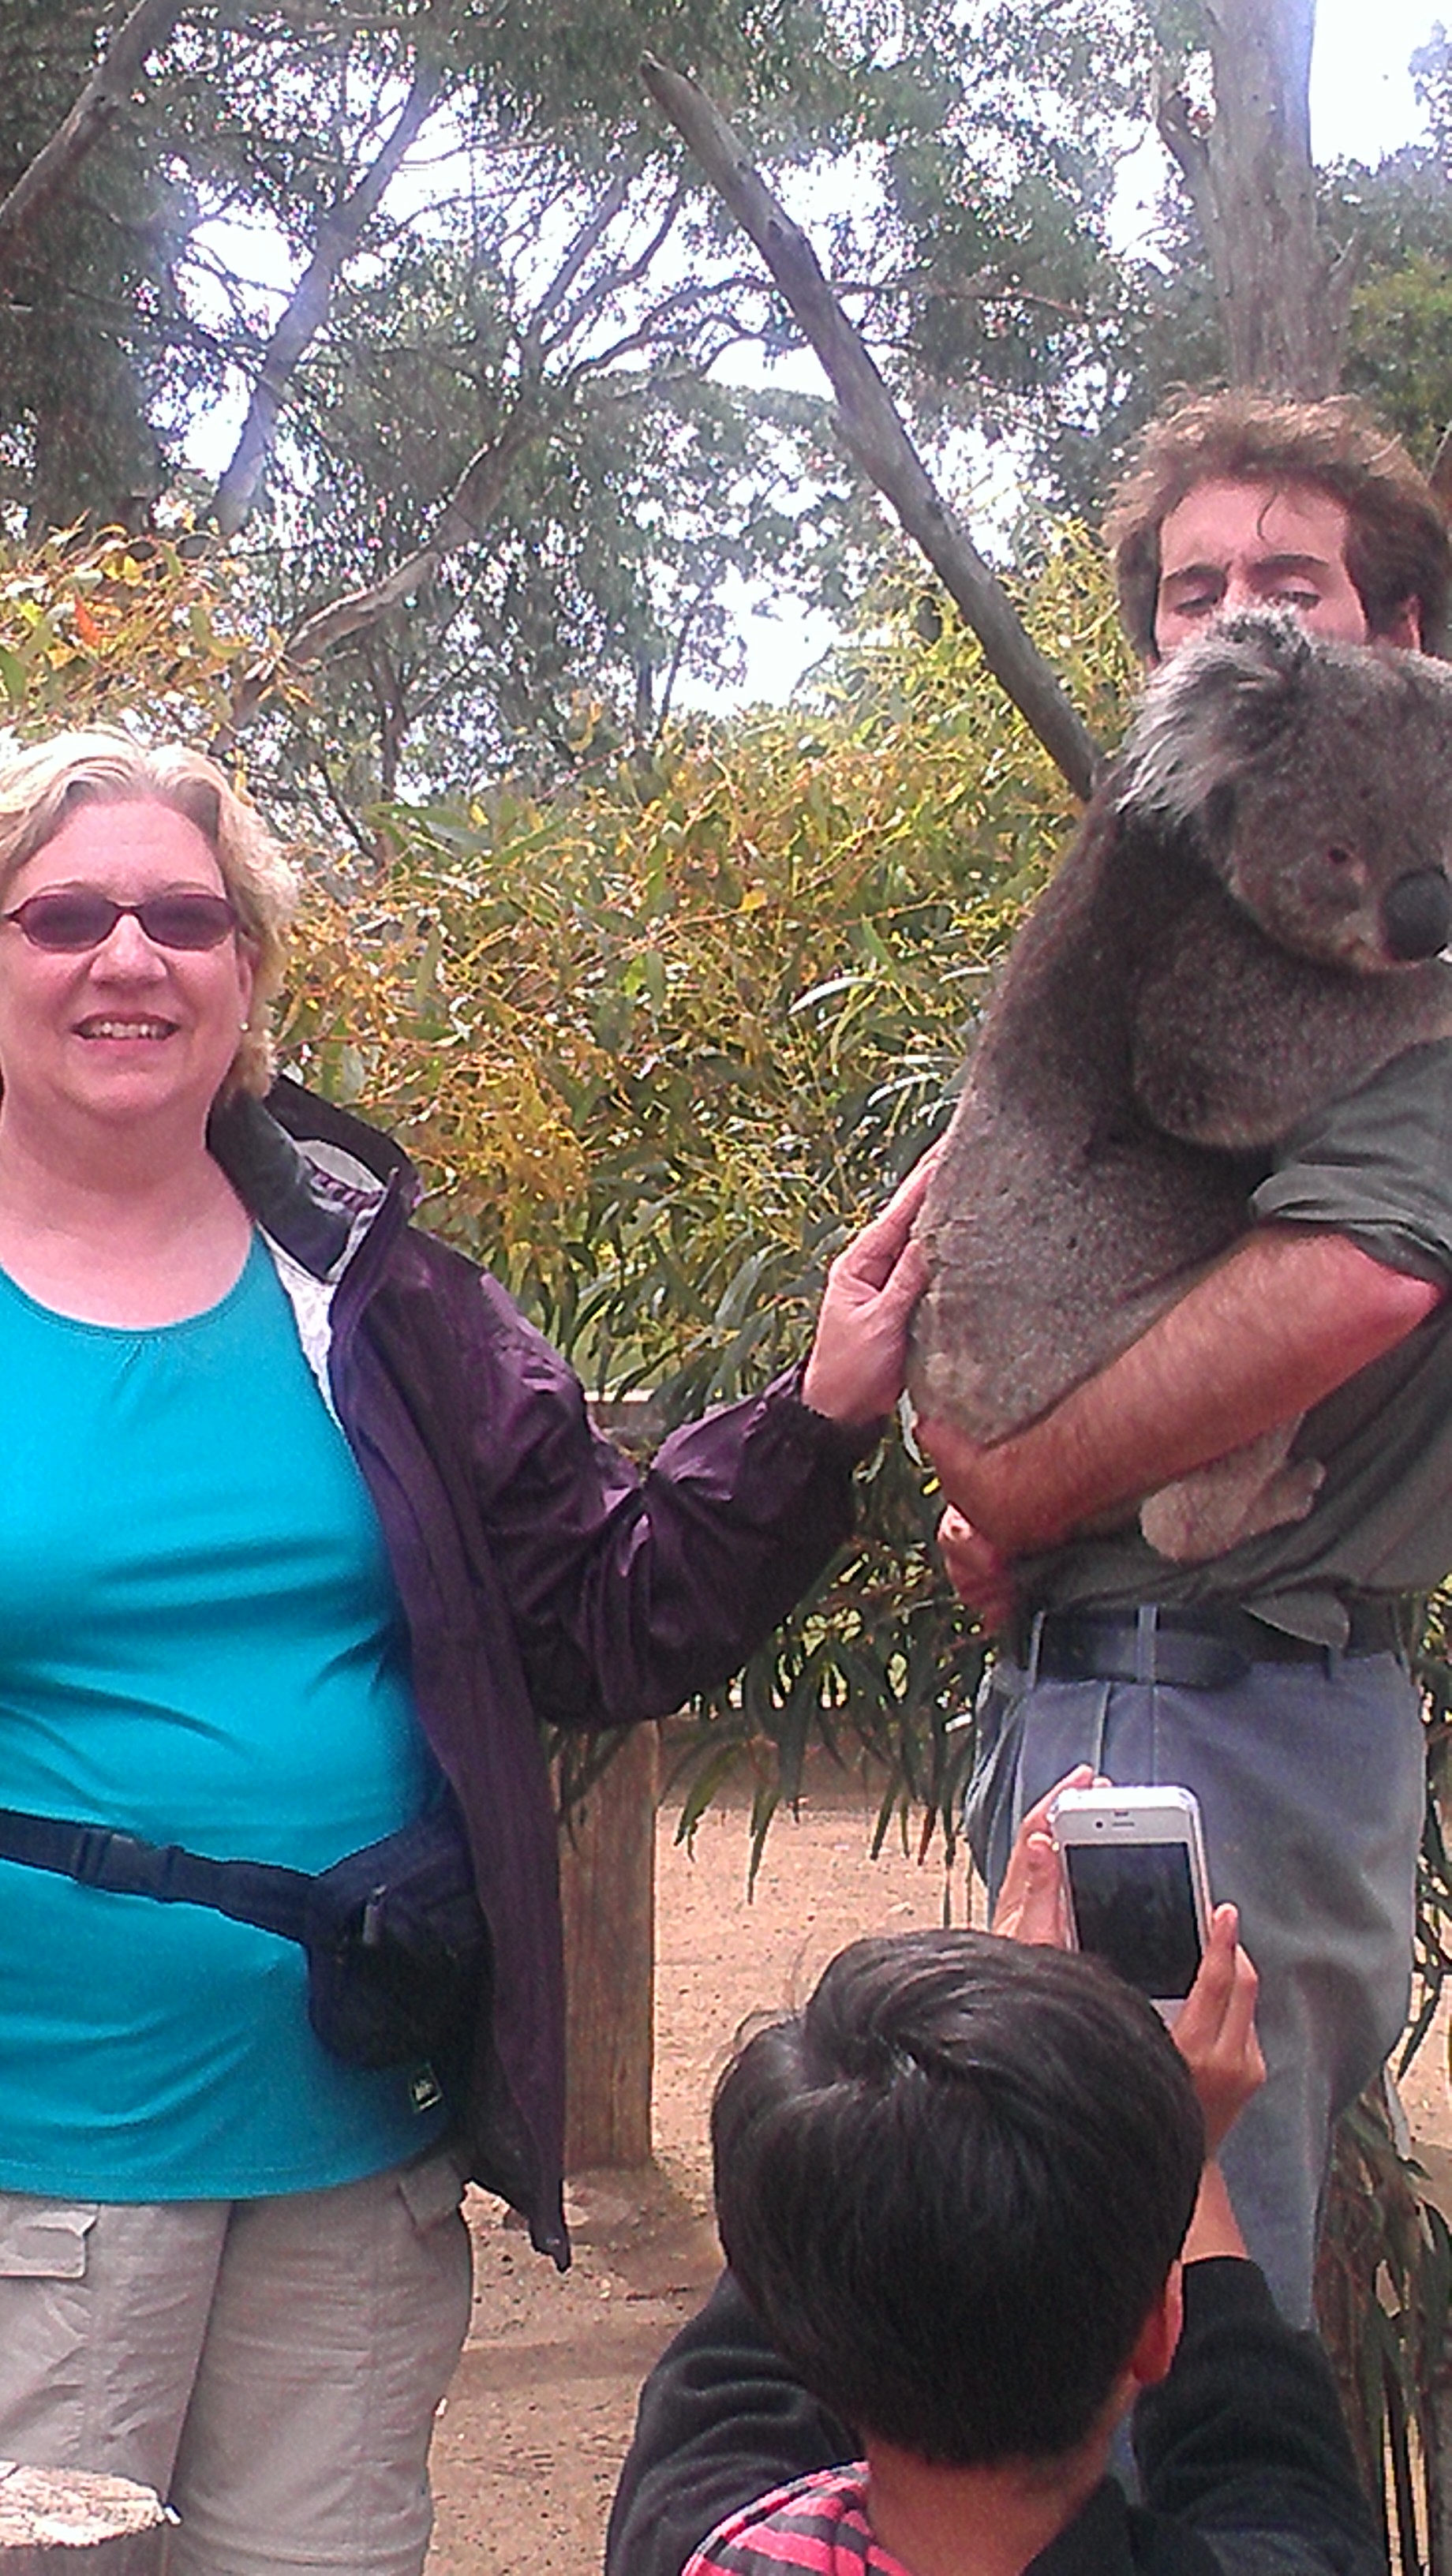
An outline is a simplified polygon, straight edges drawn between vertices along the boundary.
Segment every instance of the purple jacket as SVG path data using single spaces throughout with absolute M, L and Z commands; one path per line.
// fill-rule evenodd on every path
M 465 1815 L 493 1953 L 492 2012 L 478 2044 L 465 2135 L 472 2175 L 527 2215 L 536 2247 L 568 2262 L 561 2179 L 564 2112 L 564 2002 L 555 1823 L 538 1722 L 603 1727 L 669 1713 L 692 1693 L 724 1681 L 806 1590 L 852 1527 L 851 1468 L 876 1435 L 844 1432 L 802 1406 L 790 1377 L 671 1435 L 644 1476 L 591 1430 L 578 1380 L 489 1275 L 407 1221 L 417 1188 L 404 1155 L 376 1132 L 285 1080 L 263 1106 L 241 1099 L 213 1118 L 211 1147 L 270 1240 L 309 1357 L 357 1458 L 378 1512 L 409 1625 L 417 1714 Z

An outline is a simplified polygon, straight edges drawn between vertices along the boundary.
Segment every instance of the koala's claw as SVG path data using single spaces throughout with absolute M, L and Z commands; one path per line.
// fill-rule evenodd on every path
M 1313 1459 L 1286 1460 L 1283 1454 L 1296 1426 L 1279 1427 L 1265 1438 L 1189 1474 L 1149 1497 L 1139 1511 L 1141 1531 L 1155 1551 L 1175 1563 L 1195 1563 L 1218 1557 L 1253 1536 L 1306 1518 L 1325 1479 L 1325 1464 Z

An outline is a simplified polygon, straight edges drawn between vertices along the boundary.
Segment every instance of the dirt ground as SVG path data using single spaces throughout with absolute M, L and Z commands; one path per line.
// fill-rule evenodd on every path
M 470 2193 L 477 2259 L 474 2324 L 434 2441 L 435 2539 L 427 2576 L 598 2576 L 605 2517 L 643 2374 L 716 2277 L 720 2259 L 710 2218 L 706 2116 L 712 2084 L 742 2022 L 756 2012 L 801 1998 L 832 1953 L 856 1933 L 940 1922 L 945 1880 L 939 1851 L 923 1868 L 894 1847 L 869 1858 L 870 1809 L 848 1789 L 774 1821 L 752 1901 L 746 1902 L 747 1824 L 743 1807 L 712 1809 L 699 1825 L 693 1858 L 674 1843 L 675 1814 L 663 1810 L 658 1837 L 654 2166 L 641 2173 L 582 2176 L 566 2192 L 576 2259 L 561 2279 L 493 2200 Z M 955 1920 L 964 1920 L 965 1878 L 960 1866 L 952 1890 Z
M 712 2083 L 742 2022 L 754 2013 L 800 1999 L 832 1953 L 857 1933 L 941 1922 L 946 1886 L 940 1850 L 923 1867 L 896 1847 L 869 1859 L 869 1808 L 845 1788 L 774 1821 L 753 1900 L 746 1902 L 747 1822 L 742 1808 L 712 1810 L 697 1831 L 694 1859 L 674 1844 L 674 1815 L 663 1812 L 658 1838 L 655 2165 L 639 2174 L 582 2176 L 567 2193 L 576 2256 L 571 2272 L 560 2279 L 493 2200 L 470 2194 L 477 2263 L 474 2323 L 433 2444 L 436 2526 L 427 2576 L 598 2576 L 606 2514 L 643 2374 L 713 2281 L 720 2261 L 710 2220 L 706 2113 Z M 1452 2137 L 1444 2042 L 1431 2039 L 1402 2087 L 1415 2142 L 1443 2207 L 1452 2206 Z M 966 1877 L 960 1866 L 949 1889 L 953 1921 L 968 1920 Z

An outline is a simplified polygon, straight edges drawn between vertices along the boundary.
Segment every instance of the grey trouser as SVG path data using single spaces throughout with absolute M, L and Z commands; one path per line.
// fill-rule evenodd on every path
M 1258 2023 L 1269 2079 L 1228 2140 L 1221 2158 L 1247 2244 L 1290 2322 L 1309 2322 L 1316 2242 L 1333 2122 L 1380 2068 L 1407 2020 L 1415 1864 L 1424 1809 L 1424 1755 L 1417 1697 L 1403 1664 L 1388 1654 L 1254 1665 L 1244 1681 L 1212 1691 L 1139 1683 L 1037 1679 L 1001 1660 L 985 1686 L 967 1816 L 968 1838 L 979 1868 L 995 1894 L 1023 1811 L 1077 1763 L 1088 1761 L 1117 1783 L 1177 1783 L 1193 1789 L 1201 1805 L 1212 1894 L 1239 1906 L 1242 1939 L 1261 1976 Z

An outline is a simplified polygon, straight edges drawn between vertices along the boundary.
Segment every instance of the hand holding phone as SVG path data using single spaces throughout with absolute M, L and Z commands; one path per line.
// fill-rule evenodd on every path
M 1152 1999 L 1168 2021 L 1175 2020 L 1194 1983 L 1207 1942 L 1211 1908 L 1198 1802 L 1187 1788 L 1155 1786 L 1065 1788 L 1055 1800 L 1049 1818 L 1063 1868 L 1072 1945 L 1098 1956 Z
M 1213 1910 L 1201 1973 L 1174 2027 L 1174 2040 L 1186 2061 L 1205 2121 L 1207 2156 L 1214 2157 L 1239 2114 L 1264 2081 L 1265 2065 L 1255 2026 L 1257 1974 L 1245 1951 L 1238 1946 L 1238 1914 L 1233 1904 L 1222 1904 Z
M 1071 1948 L 1063 1872 L 1050 1821 L 1055 1802 L 1067 1789 L 1091 1786 L 1096 1777 L 1090 1764 L 1077 1765 L 1025 1813 L 1016 1836 L 993 1911 L 991 1928 L 996 1935 L 1032 1945 Z

